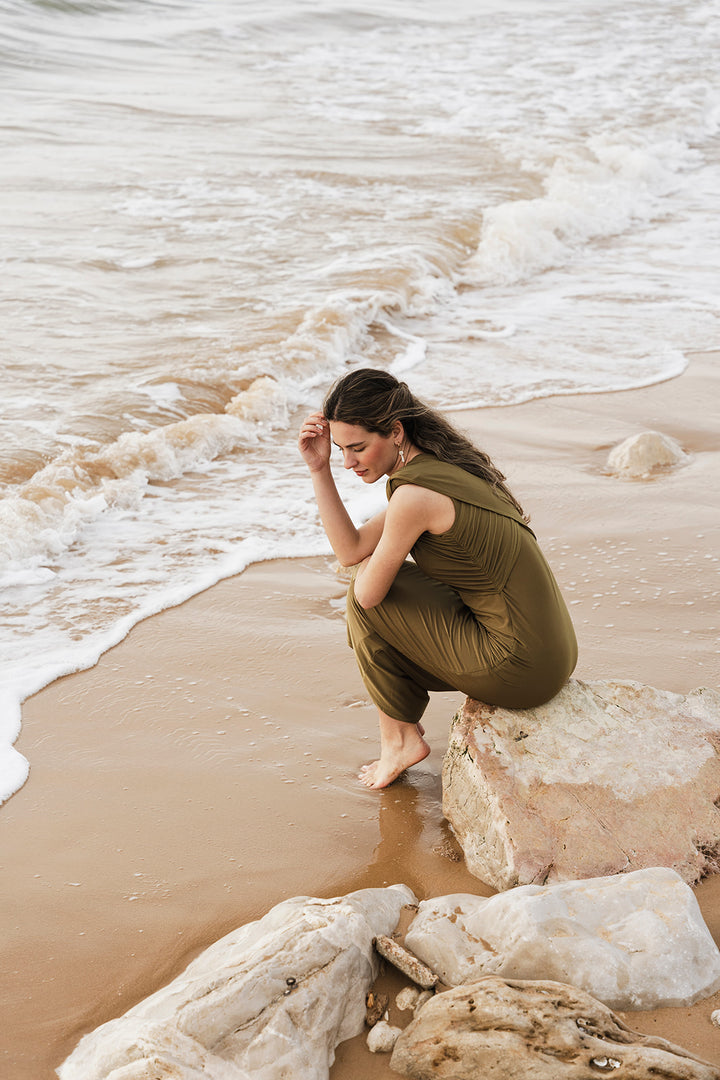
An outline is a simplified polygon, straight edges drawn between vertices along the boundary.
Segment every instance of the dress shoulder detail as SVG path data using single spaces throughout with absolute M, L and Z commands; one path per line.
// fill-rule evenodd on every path
M 452 498 L 510 518 L 534 535 L 518 511 L 507 498 L 487 481 L 454 464 L 443 461 L 425 452 L 421 452 L 388 479 L 386 488 L 388 499 L 397 486 L 411 484 L 437 491 Z

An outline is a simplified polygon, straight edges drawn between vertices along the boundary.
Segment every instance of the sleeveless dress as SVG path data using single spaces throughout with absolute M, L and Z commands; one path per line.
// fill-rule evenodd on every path
M 567 681 L 577 661 L 577 645 L 571 619 L 552 573 L 533 534 L 511 503 L 487 482 L 461 468 L 421 452 L 387 480 L 388 499 L 400 484 L 415 484 L 450 496 L 455 508 L 455 524 L 441 536 L 423 532 L 411 550 L 413 561 L 404 562 L 385 598 L 373 608 L 362 609 L 350 585 L 347 610 L 348 638 L 372 701 L 387 715 L 408 722 L 418 722 L 428 704 L 428 691 L 454 689 L 483 702 L 509 708 L 530 708 L 549 701 Z

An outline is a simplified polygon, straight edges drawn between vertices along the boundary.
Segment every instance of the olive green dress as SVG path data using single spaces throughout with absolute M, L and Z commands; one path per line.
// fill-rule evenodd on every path
M 423 532 L 411 551 L 414 562 L 405 561 L 383 601 L 367 610 L 356 602 L 352 585 L 348 595 L 348 636 L 372 702 L 388 715 L 407 722 L 418 722 L 427 706 L 428 691 L 454 689 L 483 702 L 511 708 L 528 708 L 542 704 L 554 696 L 569 678 L 577 659 L 577 645 L 571 619 L 551 571 L 540 550 L 535 537 L 511 503 L 487 482 L 460 468 L 422 452 L 387 480 L 388 498 L 399 484 L 413 484 L 446 494 L 453 500 L 456 515 L 453 526 L 441 536 Z

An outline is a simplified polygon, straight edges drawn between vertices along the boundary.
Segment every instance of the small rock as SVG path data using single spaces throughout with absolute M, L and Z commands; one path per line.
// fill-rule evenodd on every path
M 720 1009 L 712 1011 L 710 1019 L 714 1026 L 720 1027 Z
M 401 1011 L 408 1011 L 414 1009 L 421 992 L 415 987 L 406 987 L 397 995 L 396 1000 L 397 1008 Z
M 675 439 L 655 431 L 648 431 L 628 438 L 611 450 L 607 460 L 607 469 L 617 475 L 633 478 L 647 478 L 659 469 L 686 464 L 690 458 Z
M 378 935 L 373 942 L 375 948 L 380 955 L 387 960 L 416 984 L 424 989 L 429 989 L 435 986 L 438 980 L 438 976 L 407 949 L 396 941 L 386 935 Z
M 484 1080 L 588 1080 L 593 1076 L 614 1075 L 632 1080 L 657 1080 L 659 1076 L 681 1080 L 719 1080 L 719 1067 L 696 1058 L 688 1052 L 662 1039 L 634 1032 L 606 1007 L 575 987 L 552 981 L 512 981 L 491 975 L 473 984 L 436 995 L 397 1039 L 390 1063 L 391 1069 L 413 1080 Z
M 367 1043 L 369 1050 L 373 1053 L 390 1053 L 393 1049 L 397 1040 L 402 1033 L 402 1029 L 390 1025 L 386 1020 L 381 1020 L 372 1027 L 367 1037 Z

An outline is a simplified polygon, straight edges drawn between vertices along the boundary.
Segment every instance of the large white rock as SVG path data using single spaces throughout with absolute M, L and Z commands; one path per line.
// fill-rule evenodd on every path
M 390 1063 L 392 1070 L 414 1080 L 587 1080 L 607 1074 L 623 1080 L 720 1080 L 719 1068 L 662 1039 L 633 1032 L 607 1008 L 579 989 L 552 981 L 511 981 L 489 976 L 476 983 L 436 995 L 397 1040 Z
M 423 901 L 405 937 L 406 946 L 435 971 L 447 986 L 473 983 L 484 974 L 495 974 L 514 979 L 555 980 L 582 988 L 607 1005 L 617 1009 L 647 1009 L 665 1006 L 688 1006 L 720 989 L 720 953 L 705 923 L 692 891 L 672 869 L 654 868 L 616 876 L 550 886 L 522 886 L 486 899 L 464 893 Z
M 687 464 L 690 458 L 675 439 L 655 431 L 648 431 L 630 437 L 612 449 L 607 460 L 607 467 L 609 471 L 628 478 L 647 478 L 660 469 Z
M 690 885 L 720 867 L 720 693 L 700 688 L 684 696 L 632 682 L 583 682 L 573 679 L 552 701 L 537 709 L 507 710 L 468 699 L 453 723 L 443 767 L 443 809 L 463 849 L 469 871 L 497 889 L 601 876 L 652 866 L 672 866 Z
M 330 900 L 298 897 L 277 905 L 263 918 L 231 933 L 203 952 L 177 979 L 126 1013 L 86 1036 L 57 1072 L 62 1080 L 249 1080 L 278 1080 L 289 1076 L 296 1080 L 327 1080 L 337 1044 L 362 1032 L 365 1018 L 365 995 L 377 975 L 378 965 L 372 943 L 374 936 L 392 934 L 403 906 L 417 902 L 408 887 L 399 885 L 383 889 L 368 889 Z

